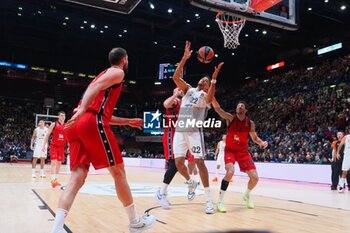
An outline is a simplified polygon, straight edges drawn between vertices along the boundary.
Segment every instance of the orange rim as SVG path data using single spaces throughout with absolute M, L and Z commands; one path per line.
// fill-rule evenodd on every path
M 235 24 L 242 23 L 246 21 L 245 19 L 242 19 L 234 21 L 225 21 L 220 19 L 219 17 L 223 14 L 222 12 L 218 12 L 216 16 L 216 20 L 219 21 L 221 22 L 219 23 L 231 24 Z

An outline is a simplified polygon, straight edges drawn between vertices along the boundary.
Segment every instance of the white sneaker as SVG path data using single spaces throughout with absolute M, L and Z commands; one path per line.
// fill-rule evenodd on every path
M 338 191 L 338 193 L 343 193 L 345 188 L 345 183 L 343 186 L 339 186 Z
M 195 181 L 192 181 L 192 182 L 188 184 L 188 189 L 189 189 L 187 197 L 188 197 L 188 200 L 193 201 L 196 195 L 196 193 L 195 192 L 198 185 L 199 184 Z
M 139 221 L 136 223 L 130 223 L 129 225 L 129 229 L 130 233 L 140 233 L 148 229 L 152 228 L 153 225 L 156 220 L 155 216 L 151 215 L 148 215 L 146 214 L 142 216 L 139 216 Z
M 36 178 L 36 174 L 34 173 L 32 173 L 32 178 Z
M 215 213 L 215 209 L 213 204 L 212 201 L 207 201 L 205 211 L 206 214 L 213 214 Z
M 42 178 L 46 178 L 46 175 L 44 171 L 42 171 L 40 177 Z
M 167 198 L 167 194 L 162 194 L 161 195 L 160 190 L 159 188 L 155 195 L 155 198 L 159 204 L 163 209 L 170 209 L 170 205 L 171 205 L 168 200 Z

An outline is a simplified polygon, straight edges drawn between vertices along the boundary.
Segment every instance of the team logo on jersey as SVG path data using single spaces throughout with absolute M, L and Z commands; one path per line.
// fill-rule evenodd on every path
M 154 133 L 160 131 L 161 131 L 161 119 L 162 113 L 158 110 L 155 112 L 144 112 L 143 116 L 144 126 L 144 132 L 147 133 Z

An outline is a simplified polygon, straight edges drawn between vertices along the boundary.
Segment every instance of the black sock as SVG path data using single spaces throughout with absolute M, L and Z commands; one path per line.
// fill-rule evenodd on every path
M 221 190 L 226 191 L 228 187 L 229 183 L 229 182 L 223 179 L 221 183 Z

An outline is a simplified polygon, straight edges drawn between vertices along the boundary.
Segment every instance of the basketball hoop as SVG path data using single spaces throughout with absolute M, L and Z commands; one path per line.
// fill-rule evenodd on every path
M 238 47 L 240 45 L 239 40 L 239 36 L 241 31 L 245 24 L 246 19 L 242 19 L 236 16 L 230 15 L 223 13 L 219 12 L 216 16 L 216 22 L 217 22 L 222 33 L 224 38 L 224 47 L 230 49 L 234 49 Z

